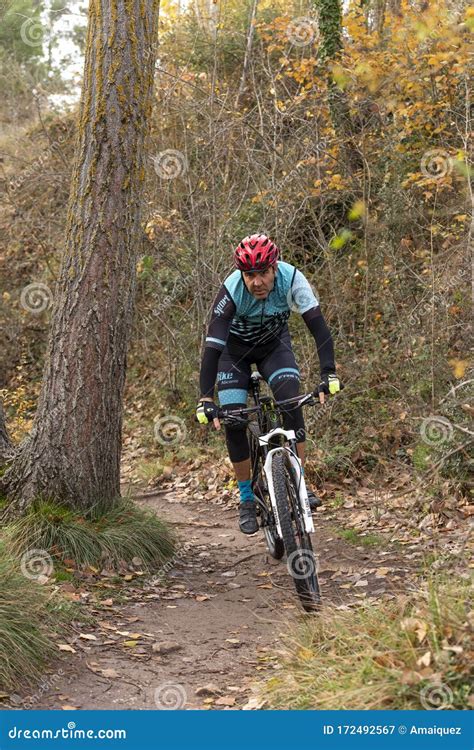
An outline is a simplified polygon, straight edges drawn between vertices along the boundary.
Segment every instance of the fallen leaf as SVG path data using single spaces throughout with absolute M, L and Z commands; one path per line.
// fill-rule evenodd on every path
M 205 601 L 210 600 L 210 597 L 206 595 L 197 595 L 195 598 L 196 601 L 201 602 Z
M 266 702 L 266 700 L 255 697 L 251 697 L 247 703 L 243 706 L 242 705 L 242 710 L 257 710 L 262 709 Z
M 78 707 L 66 704 L 64 705 L 62 705 L 61 708 L 63 710 L 78 710 Z
M 451 651 L 451 652 L 459 654 L 463 652 L 463 647 L 458 645 L 443 645 L 442 648 L 445 651 Z
M 97 637 L 95 635 L 91 634 L 81 634 L 78 636 L 82 639 L 92 641 L 96 641 L 97 639 Z
M 390 568 L 382 567 L 376 570 L 375 574 L 375 578 L 385 578 L 390 571 Z
M 234 644 L 240 643 L 240 640 L 235 638 L 227 638 L 226 641 L 227 642 Z
M 363 587 L 368 586 L 368 581 L 365 579 L 359 579 L 354 585 L 354 587 Z
M 222 696 L 215 701 L 215 705 L 231 706 L 235 705 L 236 700 L 235 696 Z
M 124 641 L 123 644 L 126 647 L 133 648 L 137 646 L 138 642 L 137 640 L 127 640 L 129 641 Z
M 67 644 L 58 644 L 58 649 L 61 651 L 76 653 L 76 650 L 71 646 Z
M 152 652 L 160 654 L 165 654 L 177 651 L 182 649 L 182 645 L 177 642 L 171 641 L 164 641 L 160 643 L 159 642 L 152 644 Z
M 431 653 L 432 652 L 428 651 L 420 657 L 416 662 L 417 666 L 422 667 L 429 667 L 431 662 Z
M 197 696 L 210 695 L 218 695 L 222 692 L 218 685 L 213 683 L 209 683 L 209 684 L 199 687 L 194 691 Z
M 401 679 L 401 683 L 407 685 L 414 685 L 419 683 L 423 678 L 420 674 L 412 670 L 405 670 L 402 674 Z
M 393 668 L 395 665 L 395 661 L 391 653 L 387 652 L 388 653 L 383 653 L 375 655 L 373 658 L 374 661 L 381 666 Z
M 304 660 L 302 661 L 307 661 L 313 658 L 314 654 L 313 654 L 312 650 L 304 647 L 300 647 L 302 648 L 298 649 L 297 654 L 298 658 Z
M 409 617 L 402 620 L 400 624 L 402 631 L 410 633 L 416 633 L 418 641 L 420 644 L 426 636 L 428 629 L 427 623 L 416 618 Z

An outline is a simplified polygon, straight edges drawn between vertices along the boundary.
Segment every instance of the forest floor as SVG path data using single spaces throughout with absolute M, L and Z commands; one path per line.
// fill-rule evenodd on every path
M 239 533 L 236 492 L 216 492 L 206 499 L 191 489 L 193 473 L 166 478 L 160 487 L 137 497 L 138 502 L 172 524 L 181 539 L 176 555 L 163 576 L 148 577 L 140 569 L 122 571 L 120 576 L 92 569 L 89 576 L 79 582 L 59 584 L 66 597 L 79 603 L 84 620 L 76 620 L 66 636 L 57 639 L 58 660 L 51 664 L 37 688 L 13 695 L 2 702 L 2 708 L 71 709 L 145 709 L 168 708 L 200 709 L 261 708 L 265 705 L 258 697 L 257 683 L 275 673 L 282 636 L 297 619 L 316 616 L 303 614 L 284 562 L 277 562 L 267 554 L 262 534 L 247 537 Z M 396 534 L 377 535 L 340 528 L 342 519 L 367 524 L 373 502 L 372 493 L 362 491 L 358 498 L 347 499 L 342 507 L 333 508 L 329 502 L 316 512 L 314 543 L 319 559 L 319 572 L 325 608 L 348 608 L 367 598 L 393 597 L 416 586 L 426 552 L 433 543 L 426 539 L 424 543 L 399 527 Z M 443 533 L 445 547 L 459 547 L 459 534 L 454 530 Z M 388 514 L 385 523 L 386 531 L 395 525 Z

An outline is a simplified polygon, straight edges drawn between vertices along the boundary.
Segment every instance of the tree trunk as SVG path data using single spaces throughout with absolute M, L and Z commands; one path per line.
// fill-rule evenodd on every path
M 239 87 L 234 106 L 237 110 L 239 105 L 240 99 L 244 91 L 251 57 L 254 34 L 256 14 L 257 14 L 258 0 L 253 0 L 248 33 L 241 78 Z
M 401 0 L 388 0 L 388 6 L 389 12 L 393 14 L 393 15 L 402 16 Z
M 375 0 L 373 7 L 373 29 L 376 34 L 381 37 L 383 33 L 385 21 L 386 5 L 386 0 Z
M 36 496 L 51 498 L 82 512 L 100 501 L 105 507 L 110 506 L 119 495 L 123 392 L 125 377 L 127 345 L 133 306 L 137 252 L 141 242 L 140 207 L 145 168 L 145 137 L 152 106 L 159 0 L 90 0 L 84 79 L 65 237 L 65 249 L 57 288 L 47 357 L 37 413 L 32 429 L 2 480 L 2 490 L 11 500 L 4 513 L 4 519 L 22 512 Z
M 332 123 L 336 134 L 344 140 L 342 150 L 344 161 L 350 173 L 360 169 L 363 163 L 360 152 L 353 141 L 354 129 L 350 113 L 349 100 L 345 91 L 339 88 L 330 72 L 328 76 L 328 101 Z M 321 42 L 319 50 L 319 55 L 322 61 L 329 64 L 337 62 L 343 49 L 342 30 L 342 8 L 340 0 L 313 0 L 317 11 Z
M 13 445 L 10 440 L 7 430 L 5 421 L 5 417 L 3 405 L 0 401 L 0 466 L 13 456 L 14 450 Z

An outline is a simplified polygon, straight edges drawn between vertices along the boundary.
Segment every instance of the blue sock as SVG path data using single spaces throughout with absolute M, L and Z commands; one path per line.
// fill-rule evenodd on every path
M 240 502 L 254 502 L 254 497 L 251 485 L 251 479 L 247 480 L 237 482 L 240 494 Z

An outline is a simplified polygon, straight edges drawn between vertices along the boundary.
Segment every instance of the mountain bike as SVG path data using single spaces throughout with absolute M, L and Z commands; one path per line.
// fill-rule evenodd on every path
M 225 424 L 246 424 L 248 433 L 250 452 L 252 488 L 256 499 L 259 526 L 263 531 L 269 553 L 276 559 L 281 559 L 286 554 L 287 568 L 292 578 L 303 608 L 307 611 L 317 610 L 321 602 L 316 560 L 313 550 L 310 534 L 315 531 L 301 463 L 297 453 L 295 431 L 283 429 L 283 412 L 305 405 L 315 404 L 315 394 L 311 393 L 277 402 L 272 397 L 260 394 L 260 382 L 264 378 L 256 371 L 251 375 L 251 387 L 254 406 L 236 410 L 219 410 L 219 419 Z

